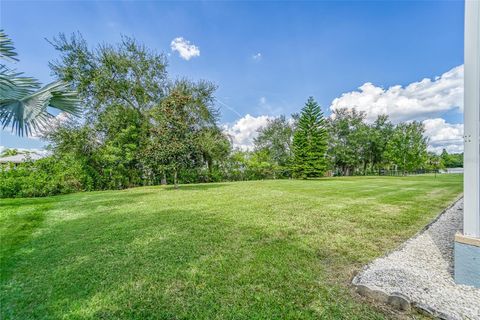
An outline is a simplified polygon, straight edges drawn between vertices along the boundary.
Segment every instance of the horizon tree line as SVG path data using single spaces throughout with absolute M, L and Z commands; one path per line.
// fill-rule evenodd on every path
M 216 85 L 206 81 L 191 81 L 185 78 L 171 79 L 168 74 L 166 56 L 150 50 L 132 38 L 124 37 L 117 45 L 103 44 L 91 49 L 79 33 L 67 37 L 64 33 L 49 41 L 59 54 L 59 58 L 49 64 L 53 74 L 66 91 L 53 94 L 70 99 L 63 110 L 75 114 L 81 113 L 82 117 L 70 117 L 67 121 L 55 124 L 43 133 L 43 139 L 49 141 L 50 156 L 35 162 L 29 162 L 10 170 L 4 167 L 0 172 L 0 197 L 39 196 L 86 190 L 121 189 L 136 186 L 172 183 L 176 189 L 180 183 L 227 181 L 278 178 L 312 178 L 330 175 L 379 174 L 382 170 L 394 168 L 403 172 L 432 167 L 434 162 L 426 150 L 427 142 L 422 124 L 418 122 L 392 124 L 386 116 L 379 116 L 373 124 L 366 123 L 364 113 L 345 109 L 334 110 L 332 117 L 325 118 L 318 103 L 311 96 L 299 114 L 294 114 L 290 120 L 283 116 L 269 120 L 266 126 L 260 129 L 255 139 L 253 151 L 234 150 L 230 139 L 218 124 L 219 112 L 215 105 Z M 56 100 L 52 98 L 38 102 L 40 110 L 45 110 L 48 105 L 55 105 Z M 22 118 L 25 114 L 15 113 L 24 122 L 16 124 L 25 128 L 17 133 L 30 133 L 24 126 L 31 120 Z
M 416 171 L 437 170 L 455 161 L 446 161 L 448 153 L 444 150 L 442 158 L 427 150 L 428 138 L 424 135 L 425 129 L 421 122 L 415 121 L 393 124 L 387 115 L 379 115 L 373 123 L 367 123 L 365 113 L 352 109 L 344 108 L 334 110 L 330 117 L 325 118 L 318 104 L 311 96 L 299 115 L 292 115 L 293 121 L 288 121 L 283 115 L 267 122 L 266 126 L 258 130 L 258 137 L 254 139 L 254 153 L 262 153 L 270 156 L 266 161 L 273 164 L 272 169 L 278 168 L 289 177 L 320 177 L 326 174 L 345 176 L 354 175 L 383 174 L 387 171 L 395 171 L 404 174 Z M 458 156 L 452 156 L 448 159 L 453 159 Z

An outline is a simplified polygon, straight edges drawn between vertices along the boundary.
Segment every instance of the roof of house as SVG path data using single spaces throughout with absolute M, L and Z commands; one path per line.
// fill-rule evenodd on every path
M 20 163 L 24 162 L 28 160 L 32 160 L 35 161 L 45 156 L 39 154 L 33 153 L 29 153 L 27 154 L 19 154 L 11 156 L 5 157 L 1 157 L 0 159 L 0 163 Z

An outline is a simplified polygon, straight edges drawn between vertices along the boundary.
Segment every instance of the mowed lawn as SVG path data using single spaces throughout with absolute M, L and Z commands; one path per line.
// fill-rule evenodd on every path
M 0 199 L 1 261 L 1 319 L 380 319 L 392 316 L 355 296 L 350 286 L 351 277 L 368 262 L 394 248 L 421 229 L 462 192 L 462 175 L 425 176 L 406 177 L 371 177 L 329 178 L 305 181 L 287 180 L 185 185 L 178 190 L 161 187 L 148 187 L 117 191 L 94 192 L 35 199 Z

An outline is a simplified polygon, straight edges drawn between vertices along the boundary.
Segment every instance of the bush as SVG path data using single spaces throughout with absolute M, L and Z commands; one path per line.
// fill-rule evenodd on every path
M 84 172 L 80 163 L 71 158 L 59 158 L 51 156 L 35 161 L 29 161 L 16 165 L 11 164 L 3 165 L 0 169 L 0 198 L 13 197 L 37 197 L 69 193 L 78 191 L 91 190 L 91 180 Z

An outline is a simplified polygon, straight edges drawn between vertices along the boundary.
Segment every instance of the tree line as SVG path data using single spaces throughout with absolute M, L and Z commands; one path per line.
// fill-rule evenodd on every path
M 424 134 L 424 128 L 422 123 L 416 121 L 393 124 L 386 115 L 381 115 L 372 123 L 366 122 L 366 114 L 352 109 L 335 109 L 330 117 L 325 118 L 319 106 L 311 96 L 299 116 L 293 114 L 292 121 L 287 120 L 285 116 L 270 120 L 265 127 L 260 129 L 257 137 L 254 142 L 255 153 L 263 154 L 266 162 L 272 164 L 271 169 L 281 171 L 287 176 L 306 178 L 328 175 L 344 176 L 355 175 L 380 174 L 393 170 L 404 174 L 419 170 L 432 170 L 441 168 L 442 164 L 436 161 L 436 155 L 427 151 L 427 139 Z
M 252 151 L 242 151 L 232 147 L 232 140 L 219 126 L 219 112 L 215 105 L 215 85 L 207 81 L 192 81 L 184 78 L 173 79 L 168 76 L 166 56 L 150 50 L 132 38 L 124 37 L 117 45 L 103 44 L 91 49 L 79 33 L 68 37 L 61 34 L 50 42 L 59 54 L 59 58 L 49 64 L 53 74 L 62 84 L 69 84 L 69 92 L 75 92 L 82 108 L 82 117 L 66 117 L 62 121 L 49 118 L 50 124 L 41 134 L 49 143 L 50 156 L 34 162 L 28 162 L 13 168 L 4 167 L 0 172 L 0 197 L 40 196 L 86 190 L 118 189 L 147 185 L 170 184 L 177 188 L 179 183 L 207 182 L 278 178 L 310 178 L 333 175 L 381 174 L 385 170 L 395 170 L 403 173 L 441 167 L 442 158 L 428 153 L 423 125 L 419 122 L 393 124 L 384 114 L 371 123 L 367 123 L 365 113 L 344 109 L 335 110 L 329 118 L 325 117 L 316 101 L 311 96 L 301 111 L 290 118 L 282 116 L 270 120 L 257 134 Z

